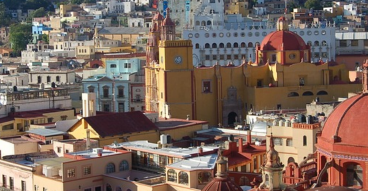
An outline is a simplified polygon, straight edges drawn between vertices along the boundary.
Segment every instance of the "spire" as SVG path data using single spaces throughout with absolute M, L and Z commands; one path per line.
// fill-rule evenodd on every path
M 273 135 L 271 132 L 270 141 L 270 146 L 269 144 L 270 149 L 274 149 L 274 143 L 273 139 Z
M 216 161 L 217 165 L 217 171 L 216 176 L 219 178 L 227 178 L 227 161 L 224 159 L 223 152 L 222 148 L 220 147 L 218 151 L 218 160 Z
M 367 60 L 366 58 L 365 63 L 362 64 L 362 71 L 363 69 L 362 75 L 363 73 L 362 78 L 362 89 L 363 93 L 368 93 L 368 58 Z

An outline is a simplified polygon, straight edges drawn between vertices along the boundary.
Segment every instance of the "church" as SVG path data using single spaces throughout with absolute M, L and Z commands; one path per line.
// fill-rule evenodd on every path
M 320 61 L 316 63 L 311 63 L 311 50 L 301 37 L 288 29 L 288 22 L 284 17 L 280 17 L 277 22 L 277 30 L 267 35 L 261 43 L 255 47 L 256 57 L 255 62 L 248 61 L 244 56 L 240 66 L 235 66 L 230 59 L 226 66 L 221 66 L 217 63 L 210 67 L 200 66 L 195 68 L 192 63 L 193 57 L 192 44 L 191 40 L 177 40 L 175 33 L 175 25 L 168 13 L 165 19 L 160 13 L 156 13 L 153 19 L 146 50 L 147 65 L 145 69 L 146 99 L 146 111 L 157 112 L 164 118 L 187 118 L 208 121 L 210 125 L 230 126 L 243 122 L 248 111 L 295 109 L 304 109 L 305 105 L 318 97 L 321 102 L 336 101 L 338 97 L 346 97 L 348 92 L 356 92 L 362 90 L 358 80 L 352 83 L 349 79 L 349 73 L 344 64 L 339 64 L 334 61 Z

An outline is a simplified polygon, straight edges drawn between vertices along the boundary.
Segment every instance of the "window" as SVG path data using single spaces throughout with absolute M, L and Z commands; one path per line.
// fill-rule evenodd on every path
M 304 92 L 302 95 L 305 96 L 313 96 L 314 95 L 313 92 L 309 91 Z
M 119 98 L 123 98 L 124 96 L 124 86 L 118 86 L 118 96 Z
M 288 95 L 288 97 L 296 97 L 300 95 L 296 92 L 290 92 Z
M 238 43 L 234 43 L 233 47 L 236 48 L 238 48 Z
M 263 87 L 263 79 L 257 79 L 257 87 Z
M 6 187 L 7 186 L 6 181 L 6 177 L 7 179 L 6 175 L 2 175 L 2 187 Z
M 205 60 L 210 60 L 210 55 L 205 55 Z
M 206 43 L 205 46 L 205 48 L 210 48 L 210 44 L 208 43 Z
M 116 68 L 116 64 L 112 64 L 111 63 L 110 68 Z
M 199 44 L 197 43 L 196 42 L 195 49 L 199 49 Z
M 282 145 L 282 138 L 273 138 L 274 144 L 275 145 L 283 146 Z
M 66 120 L 67 119 L 67 115 L 64 115 L 60 116 L 61 120 Z
M 213 60 L 217 60 L 217 55 L 213 55 L 212 58 Z
M 69 150 L 67 149 L 66 148 L 65 153 L 69 153 Z
M 212 46 L 212 48 L 217 48 L 217 44 L 215 43 L 213 43 Z
M 71 169 L 67 169 L 67 178 L 70 178 L 75 177 L 75 169 L 73 168 Z
M 83 169 L 83 174 L 86 175 L 92 174 L 91 173 L 91 166 L 84 166 Z
M 345 40 L 340 40 L 340 47 L 347 47 L 347 41 Z
M 203 93 L 211 93 L 211 81 L 210 80 L 206 80 L 202 82 L 203 89 Z
M 57 153 L 61 153 L 61 147 L 57 147 Z
M 12 124 L 7 124 L 9 125 L 4 125 L 2 128 L 2 130 L 9 130 L 14 129 L 14 125 Z
M 351 46 L 358 46 L 358 40 L 351 40 Z
M 180 173 L 179 171 L 179 184 L 189 185 L 188 184 L 188 174 L 185 172 L 181 171 Z
M 177 176 L 175 170 L 171 169 L 170 168 L 167 172 L 167 180 L 173 182 L 177 182 Z
M 232 47 L 231 43 L 227 43 L 226 46 L 227 48 L 231 48 Z
M 112 188 L 110 184 L 106 184 L 106 191 L 112 191 Z
M 119 171 L 122 171 L 129 170 L 129 165 L 127 161 L 125 160 L 124 160 L 120 163 L 119 167 Z
M 211 181 L 211 173 L 209 172 L 200 172 L 198 175 L 198 183 L 201 184 L 205 184 Z
M 51 82 L 51 77 L 49 76 L 47 76 L 47 83 Z
M 109 163 L 108 165 L 107 163 L 106 170 L 106 174 L 113 173 L 115 172 L 115 165 L 113 163 Z
M 317 95 L 328 95 L 328 93 L 327 92 L 322 90 L 322 91 L 317 92 Z
M 368 40 L 364 40 L 364 46 L 368 46 Z
M 38 84 L 42 83 L 42 77 L 40 76 L 38 76 L 37 81 Z
M 94 88 L 95 90 L 94 86 L 89 86 L 88 89 L 89 94 L 90 93 L 94 93 Z
M 26 191 L 26 182 L 22 180 L 21 183 L 21 191 Z
M 303 146 L 307 146 L 307 138 L 304 134 L 303 139 Z
M 305 81 L 304 77 L 300 77 L 299 80 L 299 86 L 304 86 L 305 85 Z
M 224 48 L 224 43 L 220 43 L 219 46 L 219 48 Z
M 105 86 L 103 88 L 103 96 L 104 98 L 108 98 L 109 96 L 109 87 Z
M 224 55 L 222 55 L 224 54 L 220 55 L 220 60 L 224 60 Z
M 287 138 L 286 141 L 286 146 L 293 146 L 293 142 L 292 138 Z
M 272 63 L 276 62 L 277 56 L 276 58 L 276 54 L 272 54 L 271 57 L 271 62 L 274 62 Z

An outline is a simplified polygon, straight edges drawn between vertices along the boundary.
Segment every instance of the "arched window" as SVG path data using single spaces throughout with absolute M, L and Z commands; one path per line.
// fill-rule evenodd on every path
M 116 191 L 122 191 L 121 187 L 117 186 L 116 189 Z
M 112 163 L 108 163 L 106 167 L 106 174 L 113 173 L 115 172 L 115 165 Z
M 303 146 L 307 146 L 307 138 L 304 134 L 303 139 Z
M 307 91 L 302 94 L 304 96 L 313 96 L 314 95 L 311 91 Z
M 243 48 L 247 47 L 246 46 L 246 45 L 243 41 L 241 44 L 242 49 Z
M 200 172 L 198 175 L 198 183 L 201 184 L 205 184 L 209 182 L 210 180 L 211 182 L 211 173 L 209 172 Z
M 180 173 L 179 171 L 179 183 L 182 184 L 187 185 L 188 183 L 188 174 L 185 172 L 181 171 Z
M 47 76 L 47 83 L 51 82 L 51 77 L 49 76 Z
M 196 50 L 197 49 L 199 49 L 199 44 L 197 42 L 195 45 Z
M 173 182 L 177 182 L 177 175 L 175 171 L 176 170 L 170 169 L 167 171 L 167 180 Z
M 290 92 L 288 95 L 288 97 L 296 97 L 300 95 L 296 92 Z
M 212 46 L 212 48 L 217 48 L 217 44 L 215 43 L 213 43 Z
M 312 46 L 312 42 L 310 41 L 308 41 L 307 44 L 308 46 Z
M 224 43 L 220 43 L 219 46 L 219 48 L 224 48 Z
M 112 191 L 112 188 L 110 184 L 106 184 L 106 191 Z
M 212 24 L 212 22 L 211 21 L 207 21 L 207 24 L 208 26 Z
M 42 77 L 40 76 L 38 76 L 37 81 L 38 83 L 42 83 Z
M 315 41 L 314 44 L 314 46 L 319 46 L 319 41 Z
M 324 90 L 317 92 L 317 95 L 327 95 L 329 94 L 325 91 Z
M 238 43 L 234 43 L 233 47 L 236 48 L 238 48 Z
M 205 26 L 206 24 L 205 20 L 204 22 L 203 20 L 201 23 L 201 26 Z
M 60 76 L 56 76 L 56 82 L 60 82 Z
M 208 43 L 206 43 L 205 46 L 205 48 L 210 48 L 210 44 Z
M 324 39 L 322 42 L 322 46 L 327 46 L 327 43 Z
M 129 165 L 127 161 L 125 160 L 121 161 L 121 163 L 119 165 L 119 171 L 122 171 L 129 170 Z
M 199 26 L 200 25 L 200 21 L 196 21 L 196 24 L 194 25 Z
M 253 47 L 253 43 L 251 42 L 249 42 L 248 45 L 248 47 Z
M 231 48 L 231 43 L 227 43 L 226 47 L 229 48 Z

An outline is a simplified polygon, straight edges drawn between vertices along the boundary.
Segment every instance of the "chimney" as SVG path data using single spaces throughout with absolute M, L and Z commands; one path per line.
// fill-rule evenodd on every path
M 199 155 L 202 155 L 203 153 L 203 148 L 202 147 L 198 147 L 198 151 Z
M 252 141 L 251 138 L 252 140 L 251 131 L 252 130 L 247 130 L 247 145 L 251 145 Z
M 89 150 L 91 149 L 90 136 L 90 130 L 88 129 L 86 129 L 86 149 Z
M 238 151 L 239 153 L 243 153 L 243 140 L 244 139 L 240 138 L 238 140 Z

